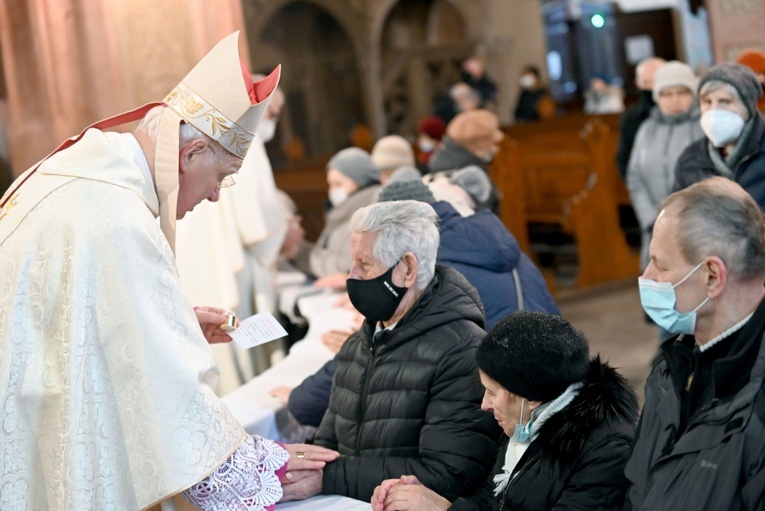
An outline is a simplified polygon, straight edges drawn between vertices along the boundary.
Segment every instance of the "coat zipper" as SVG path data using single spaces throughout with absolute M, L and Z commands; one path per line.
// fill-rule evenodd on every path
M 371 339 L 370 354 L 367 365 L 362 391 L 360 404 L 361 406 L 361 410 L 360 423 L 354 455 L 359 457 L 360 453 L 360 447 L 366 412 L 366 400 L 368 384 L 373 361 L 375 353 L 375 349 L 374 334 Z

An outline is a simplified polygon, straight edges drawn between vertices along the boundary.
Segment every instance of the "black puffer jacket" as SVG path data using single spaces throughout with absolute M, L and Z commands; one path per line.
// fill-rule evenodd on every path
M 393 329 L 380 332 L 372 343 L 374 325 L 366 324 L 346 342 L 337 356 L 338 362 L 328 410 L 316 435 L 316 444 L 339 450 L 343 456 L 325 467 L 323 489 L 325 494 L 338 494 L 369 501 L 376 486 L 386 479 L 413 473 L 426 486 L 449 498 L 455 498 L 472 490 L 484 481 L 495 458 L 499 429 L 491 414 L 479 410 L 483 393 L 476 368 L 475 355 L 477 347 L 484 336 L 484 316 L 478 294 L 458 271 L 437 265 L 434 278 L 411 309 Z
M 585 510 L 590 511 L 620 509 L 629 483 L 622 472 L 629 456 L 629 448 L 637 420 L 638 404 L 635 394 L 624 378 L 597 357 L 591 361 L 582 389 L 572 402 L 547 420 L 516 466 L 513 477 L 506 489 L 505 495 L 494 496 L 494 475 L 501 472 L 508 443 L 501 449 L 491 476 L 480 490 L 471 496 L 454 501 L 451 511 L 542 511 Z

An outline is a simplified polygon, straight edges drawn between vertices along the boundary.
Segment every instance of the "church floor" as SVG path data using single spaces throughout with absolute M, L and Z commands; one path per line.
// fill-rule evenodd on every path
M 564 291 L 555 296 L 564 317 L 570 321 L 576 329 L 582 332 L 589 341 L 591 357 L 600 352 L 602 357 L 629 379 L 636 391 L 642 403 L 645 381 L 650 371 L 652 362 L 658 351 L 659 342 L 656 326 L 646 322 L 640 303 L 636 279 L 630 279 L 586 290 Z

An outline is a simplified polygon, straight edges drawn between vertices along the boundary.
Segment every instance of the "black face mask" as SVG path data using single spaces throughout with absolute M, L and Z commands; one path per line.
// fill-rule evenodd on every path
M 408 288 L 396 286 L 392 280 L 393 270 L 400 263 L 396 263 L 389 270 L 378 277 L 371 280 L 347 279 L 346 284 L 349 298 L 354 307 L 368 320 L 374 322 L 389 320 L 394 314 L 402 300 L 404 295 Z

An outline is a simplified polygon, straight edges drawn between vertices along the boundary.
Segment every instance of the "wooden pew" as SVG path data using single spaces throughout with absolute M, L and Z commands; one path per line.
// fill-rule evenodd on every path
M 583 130 L 576 130 L 577 122 L 571 122 L 563 128 L 546 131 L 537 127 L 519 132 L 511 132 L 512 137 L 502 142 L 501 151 L 492 167 L 492 176 L 501 194 L 500 217 L 528 252 L 528 223 L 559 224 L 563 231 L 574 237 L 577 247 L 579 269 L 576 280 L 577 288 L 637 275 L 639 267 L 638 254 L 631 252 L 619 224 L 617 190 L 621 180 L 614 168 L 615 132 L 603 121 L 589 117 Z
M 324 210 L 328 195 L 328 190 L 326 178 L 326 165 L 330 156 L 324 156 L 298 164 L 294 164 L 287 168 L 274 170 L 274 177 L 277 187 L 287 193 L 294 201 L 302 218 L 302 224 L 306 232 L 306 239 L 315 242 L 324 226 Z

